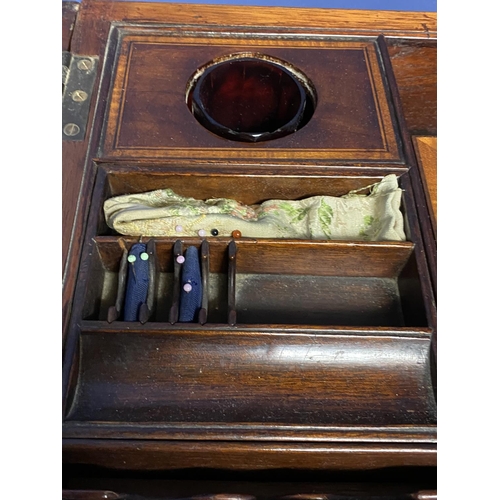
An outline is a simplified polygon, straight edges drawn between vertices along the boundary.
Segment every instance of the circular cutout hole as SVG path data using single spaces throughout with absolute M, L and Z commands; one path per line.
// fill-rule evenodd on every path
M 288 135 L 303 127 L 312 117 L 316 103 L 316 93 L 310 80 L 301 72 L 286 62 L 261 54 L 241 53 L 227 56 L 214 60 L 198 69 L 188 82 L 186 94 L 186 101 L 189 108 L 198 121 L 207 129 L 220 136 L 234 141 L 253 142 L 270 140 Z

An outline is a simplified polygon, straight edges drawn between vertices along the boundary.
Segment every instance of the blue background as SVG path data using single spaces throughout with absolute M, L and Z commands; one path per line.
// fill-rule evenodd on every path
M 215 4 L 245 5 L 264 6 L 298 7 L 325 8 L 356 9 L 377 10 L 418 11 L 437 12 L 437 0 L 143 0 L 148 1 L 175 3 Z

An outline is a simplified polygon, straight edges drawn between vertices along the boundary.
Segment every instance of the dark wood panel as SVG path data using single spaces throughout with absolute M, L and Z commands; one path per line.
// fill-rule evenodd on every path
M 246 274 L 236 272 L 235 307 L 237 315 L 236 324 L 302 324 L 362 326 L 415 326 L 406 322 L 401 307 L 401 300 L 396 280 L 388 278 L 366 277 L 321 276 L 309 275 L 305 276 L 285 274 L 258 274 L 254 272 Z M 424 315 L 416 326 L 425 325 Z
M 374 277 L 393 278 L 398 276 L 412 253 L 414 244 L 407 242 L 365 242 L 274 240 L 242 238 L 236 241 L 238 252 L 238 260 L 237 271 L 243 273 L 278 274 L 326 276 Z M 124 245 L 128 249 L 138 238 L 130 237 L 102 236 L 96 238 L 99 260 L 104 269 L 117 273 Z M 231 238 L 207 238 L 210 251 L 210 268 L 212 272 L 227 272 L 227 247 Z M 172 250 L 176 238 L 154 238 L 159 265 L 162 272 L 172 272 Z M 180 238 L 184 245 L 193 245 L 200 248 L 201 238 Z M 143 238 L 146 243 L 150 238 Z M 292 269 L 289 262 L 293 262 Z
M 421 268 L 419 272 L 426 276 L 430 273 L 432 292 L 433 296 L 429 295 L 428 306 L 432 303 L 437 295 L 436 285 L 437 281 L 436 277 L 437 267 L 435 236 L 433 232 L 431 217 L 426 201 L 425 194 L 424 181 L 419 169 L 411 134 L 408 129 L 402 106 L 399 90 L 390 60 L 388 45 L 385 38 L 380 37 L 379 41 L 382 58 L 387 67 L 387 76 L 389 80 L 394 103 L 401 126 L 401 134 L 405 156 L 409 170 L 409 175 L 400 178 L 400 185 L 404 190 L 409 183 L 413 187 L 404 202 L 407 208 L 413 206 L 407 213 L 409 230 L 412 234 L 410 239 L 426 251 L 420 255 L 417 251 L 417 265 Z M 430 323 L 435 324 L 435 311 L 429 310 L 429 317 L 434 316 Z
M 71 39 L 73 32 L 76 20 L 77 15 L 80 7 L 80 3 L 71 1 L 62 1 L 62 51 L 70 51 L 70 47 Z
M 123 194 L 136 193 L 169 188 L 178 194 L 202 200 L 215 197 L 230 198 L 248 205 L 259 204 L 267 200 L 278 199 L 296 200 L 317 195 L 340 196 L 347 194 L 352 190 L 359 190 L 359 194 L 367 194 L 369 190 L 362 190 L 380 181 L 384 175 L 373 175 L 357 172 L 339 172 L 332 169 L 328 175 L 304 175 L 303 169 L 293 168 L 294 175 L 279 174 L 270 167 L 265 169 L 265 173 L 254 172 L 255 165 L 243 165 L 240 172 L 220 173 L 227 166 L 222 163 L 212 164 L 210 168 L 219 170 L 208 174 L 206 165 L 187 164 L 181 165 L 181 172 L 174 170 L 180 165 L 138 166 L 128 163 L 118 166 L 109 166 L 103 163 L 103 183 L 110 186 L 106 193 L 109 197 Z M 232 169 L 238 168 L 233 165 Z
M 303 37 L 276 40 L 272 32 L 232 39 L 217 36 L 217 32 L 197 31 L 194 35 L 173 37 L 175 31 L 164 28 L 161 35 L 151 34 L 145 29 L 135 34 L 123 34 L 110 103 L 103 157 L 170 157 L 209 158 L 257 158 L 262 162 L 279 159 L 294 163 L 310 160 L 320 160 L 329 165 L 334 159 L 401 162 L 397 134 L 394 127 L 373 42 L 325 40 Z M 317 106 L 308 124 L 294 133 L 278 139 L 256 143 L 242 143 L 219 137 L 203 127 L 190 112 L 186 104 L 186 89 L 190 80 L 199 68 L 216 58 L 239 52 L 250 53 L 257 52 L 282 60 L 304 73 L 311 81 L 317 93 Z M 221 26 L 221 33 L 227 28 Z
M 74 216 L 77 206 L 80 193 L 80 184 L 82 179 L 83 171 L 82 160 L 84 159 L 87 143 L 85 142 L 75 142 L 63 141 L 62 154 L 64 159 L 62 173 L 62 219 L 63 233 L 62 237 L 63 257 L 63 272 L 68 254 L 74 221 Z
M 237 272 L 242 273 L 278 274 L 301 275 L 356 277 L 380 277 L 393 278 L 397 276 L 412 253 L 413 245 L 407 242 L 386 242 L 366 243 L 323 241 L 265 241 L 242 240 L 237 242 L 238 253 L 237 264 Z
M 82 206 L 77 210 L 79 196 L 83 194 L 81 190 L 84 171 L 85 159 L 88 142 L 77 142 L 63 141 L 62 148 L 63 165 L 62 172 L 62 263 L 63 293 L 62 308 L 63 336 L 67 329 L 71 312 L 73 295 L 78 267 L 78 260 L 80 256 L 80 250 L 83 238 L 83 230 L 84 218 L 88 207 Z M 86 188 L 91 188 L 87 183 Z
M 437 135 L 437 40 L 432 40 L 419 42 L 414 40 L 388 39 L 388 47 L 393 70 L 395 75 L 407 126 L 411 134 L 418 135 Z

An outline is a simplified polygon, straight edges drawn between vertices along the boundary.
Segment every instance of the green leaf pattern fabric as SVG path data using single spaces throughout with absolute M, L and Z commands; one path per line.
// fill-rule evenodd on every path
M 370 194 L 362 195 L 352 192 L 341 197 L 315 196 L 300 200 L 268 200 L 259 205 L 247 206 L 233 199 L 215 198 L 204 200 L 181 196 L 170 189 L 164 189 L 143 193 L 117 196 L 104 201 L 104 213 L 107 224 L 120 234 L 135 236 L 197 236 L 200 229 L 205 230 L 208 236 L 215 227 L 221 236 L 230 236 L 233 230 L 240 230 L 243 237 L 353 240 L 374 241 L 405 241 L 402 214 L 400 210 L 401 192 L 395 175 L 391 174 L 372 187 Z

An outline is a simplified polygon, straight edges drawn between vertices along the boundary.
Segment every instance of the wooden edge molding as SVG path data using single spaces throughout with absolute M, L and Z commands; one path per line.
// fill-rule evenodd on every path
M 75 34 L 76 47 L 84 51 L 90 41 L 85 35 L 86 19 L 90 18 L 95 22 L 107 24 L 113 21 L 124 23 L 161 24 L 195 26 L 221 26 L 236 27 L 240 26 L 269 27 L 304 30 L 325 30 L 333 34 L 372 36 L 380 35 L 416 38 L 437 38 L 437 14 L 433 12 L 412 12 L 310 8 L 268 7 L 190 4 L 188 10 L 183 3 L 116 2 L 111 0 L 94 1 L 90 0 L 82 0 L 79 16 L 82 22 Z M 106 36 L 108 29 L 104 28 L 99 36 Z
M 415 147 L 418 163 L 422 170 L 424 181 L 425 179 L 426 194 L 435 231 L 437 227 L 437 136 L 413 136 L 413 142 Z
M 256 470 L 282 468 L 296 469 L 303 467 L 306 462 L 309 470 L 365 470 L 401 466 L 437 466 L 437 452 L 435 444 L 402 445 L 398 444 L 344 444 L 262 443 L 197 442 L 189 441 L 182 442 L 170 441 L 154 442 L 146 440 L 103 440 L 63 439 L 63 462 L 67 464 L 83 464 L 99 466 L 115 469 L 128 469 L 133 462 L 135 470 L 168 470 L 190 467 L 211 467 L 233 470 Z

